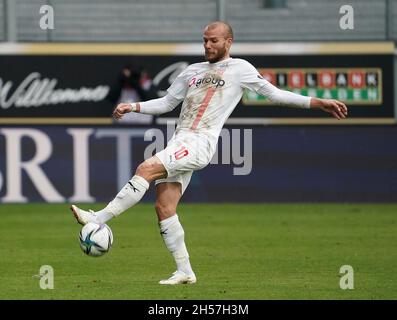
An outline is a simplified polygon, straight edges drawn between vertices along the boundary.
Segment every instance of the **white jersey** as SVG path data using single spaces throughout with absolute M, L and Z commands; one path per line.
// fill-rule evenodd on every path
M 203 62 L 190 65 L 183 71 L 179 75 L 168 89 L 168 93 L 175 98 L 179 100 L 184 99 L 179 119 L 177 124 L 176 133 L 183 131 L 194 132 L 198 134 L 207 136 L 214 148 L 216 144 L 222 128 L 225 122 L 232 112 L 242 97 L 244 89 L 248 89 L 270 98 L 276 92 L 282 92 L 293 96 L 293 104 L 305 108 L 309 108 L 310 98 L 277 89 L 260 75 L 254 66 L 245 60 L 236 58 L 229 58 L 215 63 Z M 283 99 L 273 99 L 277 102 Z M 292 102 L 290 98 L 286 103 Z

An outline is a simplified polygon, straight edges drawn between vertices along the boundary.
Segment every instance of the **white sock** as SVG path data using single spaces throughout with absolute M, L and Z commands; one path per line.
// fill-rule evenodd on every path
M 114 217 L 119 215 L 126 210 L 134 205 L 139 202 L 149 187 L 149 183 L 143 178 L 139 176 L 134 175 L 128 182 L 120 191 L 112 201 L 103 209 L 97 212 L 96 211 L 97 219 L 98 223 L 105 223 Z
M 160 230 L 163 239 L 166 246 L 173 256 L 176 263 L 177 269 L 179 271 L 181 271 L 188 275 L 194 274 L 190 264 L 189 257 L 184 240 L 184 231 L 179 221 L 177 213 L 176 214 L 168 218 L 159 222 Z

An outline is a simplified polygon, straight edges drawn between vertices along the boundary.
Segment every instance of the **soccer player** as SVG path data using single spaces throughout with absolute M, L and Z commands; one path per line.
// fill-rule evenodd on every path
M 183 101 L 182 107 L 176 129 L 166 148 L 140 164 L 137 168 L 135 174 L 105 208 L 97 212 L 83 210 L 74 205 L 71 206 L 72 212 L 79 223 L 83 225 L 91 221 L 101 223 L 105 223 L 138 203 L 148 189 L 151 182 L 155 181 L 156 189 L 156 209 L 161 235 L 166 246 L 174 258 L 177 270 L 168 279 L 162 280 L 158 283 L 168 285 L 196 283 L 196 276 L 192 269 L 184 239 L 184 230 L 178 218 L 177 207 L 180 199 L 189 184 L 193 171 L 201 169 L 207 166 L 215 152 L 218 139 L 223 125 L 242 97 L 244 88 L 265 96 L 276 104 L 306 109 L 320 109 L 331 114 L 338 119 L 344 119 L 347 115 L 347 107 L 338 100 L 313 98 L 278 89 L 262 77 L 254 67 L 245 60 L 230 57 L 229 51 L 233 41 L 233 31 L 228 23 L 217 21 L 206 26 L 203 35 L 206 62 L 192 64 L 183 70 L 168 89 L 168 94 L 161 98 L 137 103 L 119 103 L 113 113 L 114 118 L 121 119 L 126 113 L 134 112 L 157 115 L 171 111 Z

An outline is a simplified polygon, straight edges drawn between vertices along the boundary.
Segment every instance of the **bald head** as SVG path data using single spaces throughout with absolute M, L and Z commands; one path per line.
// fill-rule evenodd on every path
M 233 39 L 233 31 L 231 27 L 228 23 L 221 21 L 216 21 L 209 24 L 204 28 L 204 33 L 206 30 L 211 31 L 215 29 L 219 29 L 225 39 L 229 38 Z

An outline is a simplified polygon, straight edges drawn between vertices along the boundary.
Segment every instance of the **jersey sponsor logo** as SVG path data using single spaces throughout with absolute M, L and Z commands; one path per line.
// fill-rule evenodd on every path
M 224 80 L 220 78 L 216 78 L 212 76 L 205 76 L 205 77 L 197 79 L 198 78 L 194 77 L 189 81 L 189 87 L 195 86 L 198 87 L 203 84 L 212 84 L 216 87 L 214 88 L 222 87 L 225 85 L 225 81 Z

